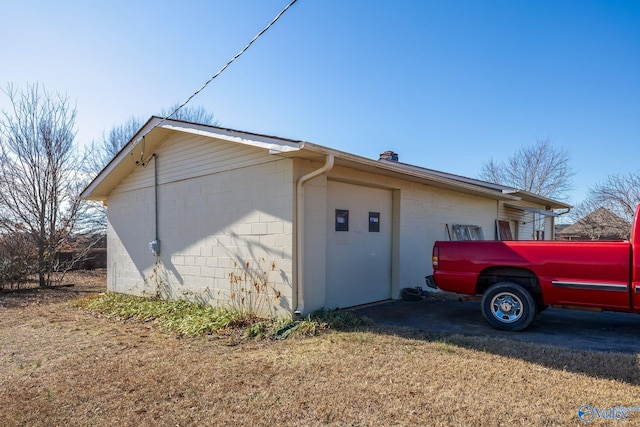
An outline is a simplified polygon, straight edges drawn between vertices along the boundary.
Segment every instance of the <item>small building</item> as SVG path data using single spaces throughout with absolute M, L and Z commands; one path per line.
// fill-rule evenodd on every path
M 107 207 L 107 229 L 108 289 L 116 292 L 196 299 L 214 304 L 257 304 L 274 315 L 306 314 L 320 308 L 348 307 L 399 297 L 401 288 L 423 286 L 425 276 L 432 274 L 431 251 L 435 240 L 460 239 L 553 239 L 555 210 L 570 209 L 566 204 L 524 191 L 399 162 L 397 153 L 386 152 L 376 161 L 312 143 L 174 120 L 152 117 L 82 193 L 84 199 L 102 201 Z
M 621 240 L 630 238 L 631 224 L 606 208 L 600 207 L 572 224 L 562 227 L 558 232 L 556 237 L 560 240 L 576 240 L 580 241 L 601 240 Z

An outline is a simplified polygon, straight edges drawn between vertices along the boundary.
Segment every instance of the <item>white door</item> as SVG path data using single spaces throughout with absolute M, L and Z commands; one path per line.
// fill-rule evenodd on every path
M 327 279 L 325 308 L 348 307 L 387 299 L 391 299 L 391 260 L 392 238 L 392 191 L 350 184 L 328 181 L 327 227 Z

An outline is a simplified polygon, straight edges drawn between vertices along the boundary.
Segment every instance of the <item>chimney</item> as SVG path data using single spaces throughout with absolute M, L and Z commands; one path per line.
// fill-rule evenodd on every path
M 398 154 L 392 151 L 386 151 L 382 153 L 381 152 L 379 160 L 385 160 L 398 162 Z

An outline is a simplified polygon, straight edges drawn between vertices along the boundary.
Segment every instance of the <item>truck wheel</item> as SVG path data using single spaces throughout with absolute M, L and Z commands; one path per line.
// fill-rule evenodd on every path
M 518 284 L 507 282 L 501 282 L 493 285 L 487 289 L 483 295 L 481 303 L 481 310 L 484 317 L 490 325 L 496 329 L 510 331 L 521 331 L 530 325 L 534 318 L 536 313 L 536 304 L 531 294 L 524 288 Z

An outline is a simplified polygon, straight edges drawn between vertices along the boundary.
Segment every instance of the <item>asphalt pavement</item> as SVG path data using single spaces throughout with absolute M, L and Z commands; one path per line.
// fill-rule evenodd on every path
M 640 353 L 640 315 L 625 313 L 576 311 L 550 308 L 537 315 L 534 321 L 526 330 L 519 332 L 498 331 L 490 327 L 481 314 L 479 301 L 461 301 L 451 294 L 431 293 L 420 301 L 393 300 L 352 309 L 356 314 L 368 317 L 378 324 L 413 327 L 428 333 L 443 334 L 481 335 L 506 338 L 511 340 L 560 346 L 581 350 L 608 351 L 631 353 Z

